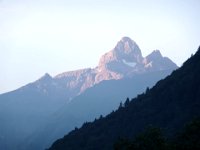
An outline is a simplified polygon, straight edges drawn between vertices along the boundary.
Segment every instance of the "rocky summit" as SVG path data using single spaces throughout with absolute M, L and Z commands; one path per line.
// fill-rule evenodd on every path
M 138 45 L 131 38 L 127 37 L 123 37 L 112 50 L 104 54 L 100 59 L 98 66 L 93 69 L 83 69 L 75 71 L 67 72 L 57 75 L 54 79 L 58 81 L 62 80 L 62 84 L 68 89 L 72 89 L 78 92 L 71 96 L 74 96 L 81 93 L 87 89 L 104 80 L 109 80 L 114 79 L 116 80 L 121 79 L 125 77 L 129 77 L 133 76 L 137 74 L 141 74 L 153 71 L 157 71 L 171 69 L 176 69 L 177 65 L 167 57 L 163 57 L 159 50 L 156 50 L 152 52 L 152 53 L 145 57 L 142 56 L 142 53 Z
M 35 82 L 26 86 L 21 88 L 20 90 L 28 89 L 34 87 L 38 92 L 42 93 L 49 94 L 53 91 L 57 91 L 58 95 L 64 95 L 65 102 L 69 100 L 85 91 L 87 89 L 105 80 L 112 80 L 112 79 L 116 80 L 121 79 L 125 77 L 131 77 L 138 74 L 142 74 L 150 72 L 154 72 L 158 71 L 171 69 L 173 70 L 177 68 L 177 65 L 167 57 L 163 57 L 159 50 L 154 50 L 152 53 L 145 57 L 142 56 L 142 53 L 138 45 L 133 40 L 128 37 L 123 37 L 116 45 L 113 49 L 103 55 L 100 59 L 97 67 L 93 68 L 89 68 L 72 71 L 65 72 L 52 77 L 47 73 L 41 78 Z M 60 94 L 61 92 L 62 90 L 63 94 Z

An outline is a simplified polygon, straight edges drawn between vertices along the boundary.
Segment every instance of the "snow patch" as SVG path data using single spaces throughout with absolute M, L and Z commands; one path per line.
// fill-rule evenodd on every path
M 136 66 L 136 62 L 127 62 L 127 61 L 123 59 L 123 61 L 122 59 L 123 63 L 131 67 L 135 67 Z
M 150 62 L 149 63 L 145 65 L 145 69 L 146 68 L 152 67 L 152 61 Z

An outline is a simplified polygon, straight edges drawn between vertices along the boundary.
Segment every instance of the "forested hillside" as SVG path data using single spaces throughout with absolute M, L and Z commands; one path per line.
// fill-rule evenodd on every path
M 56 141 L 49 150 L 65 150 L 63 149 L 72 150 L 108 150 L 113 149 L 113 145 L 118 141 L 120 137 L 127 139 L 132 139 L 142 132 L 149 126 L 156 128 L 161 128 L 165 137 L 172 139 L 177 133 L 181 131 L 186 124 L 191 121 L 195 118 L 200 116 L 200 78 L 199 74 L 200 70 L 200 47 L 194 56 L 193 56 L 184 63 L 182 67 L 175 71 L 168 77 L 160 81 L 151 89 L 147 89 L 145 93 L 137 96 L 137 97 L 130 100 L 128 98 L 124 104 L 120 104 L 119 109 L 105 117 L 106 118 L 101 117 L 93 122 L 91 123 L 85 123 L 80 129 L 76 129 L 68 134 L 63 138 Z M 196 134 L 193 139 L 198 138 L 200 134 Z

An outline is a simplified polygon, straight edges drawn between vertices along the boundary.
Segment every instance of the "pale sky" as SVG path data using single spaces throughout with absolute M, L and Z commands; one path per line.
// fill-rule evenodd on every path
M 48 72 L 51 76 L 67 71 L 97 66 L 100 56 L 112 49 L 123 36 L 128 36 L 134 40 L 140 47 L 144 57 L 155 49 L 159 49 L 163 55 L 168 57 L 180 66 L 191 54 L 195 52 L 200 44 L 200 0 L 0 0 L 0 69 L 1 73 L 0 80 L 0 93 L 11 91 L 35 80 L 41 77 L 44 73 Z

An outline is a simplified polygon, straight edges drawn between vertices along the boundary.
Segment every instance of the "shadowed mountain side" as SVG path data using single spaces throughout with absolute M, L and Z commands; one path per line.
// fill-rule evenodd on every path
M 27 90 L 24 94 L 22 94 L 17 91 L 4 95 L 1 96 L 0 107 L 0 149 L 6 149 L 4 150 L 13 149 L 20 149 L 20 142 L 18 141 L 23 141 L 27 140 L 27 136 L 30 135 L 38 130 L 41 126 L 41 125 L 46 123 L 46 121 L 51 115 L 53 113 L 65 103 L 65 101 L 60 99 L 59 103 L 55 97 L 59 98 L 59 96 L 55 94 L 55 96 L 53 97 L 40 94 L 31 90 Z M 8 144 L 8 143 L 12 143 L 13 144 Z
M 200 116 L 200 78 L 199 74 L 200 70 L 200 47 L 196 54 L 186 61 L 182 67 L 172 73 L 171 75 L 160 81 L 151 89 L 140 95 L 135 98 L 130 102 L 124 106 L 121 106 L 117 111 L 113 112 L 105 117 L 94 121 L 93 123 L 85 123 L 80 129 L 76 129 L 68 134 L 63 138 L 56 141 L 49 150 L 65 150 L 63 149 L 72 150 L 108 150 L 112 149 L 115 142 L 119 137 L 131 138 L 136 136 L 139 133 L 146 127 L 150 125 L 156 127 L 160 127 L 164 130 L 166 135 L 169 137 L 173 136 L 176 132 L 180 131 L 186 123 L 191 121 L 194 117 Z
M 121 101 L 125 101 L 127 97 L 135 97 L 136 95 L 141 93 L 145 91 L 147 87 L 152 87 L 159 80 L 164 78 L 172 72 L 172 70 L 164 70 L 166 71 L 161 71 L 149 73 L 148 74 L 136 75 L 134 77 L 117 80 L 104 81 L 97 85 L 92 88 L 88 89 L 86 92 L 79 96 L 73 99 L 73 101 L 67 105 L 66 104 L 65 112 L 68 113 L 83 117 L 85 115 L 86 118 L 91 118 L 90 120 L 101 115 L 105 115 L 114 110 L 118 107 Z M 75 108 L 77 111 L 74 112 Z M 92 114 L 90 113 L 93 112 Z
M 35 145 L 37 150 L 37 143 L 41 142 L 41 144 L 46 145 L 47 142 L 48 145 L 58 138 L 63 137 L 64 133 L 68 132 L 76 127 L 74 126 L 80 127 L 80 125 L 87 121 L 91 121 L 103 114 L 104 115 L 108 114 L 113 110 L 117 109 L 121 100 L 126 100 L 127 96 L 131 97 L 135 97 L 136 95 L 145 91 L 147 87 L 152 87 L 158 80 L 163 78 L 170 74 L 173 70 L 169 70 L 165 71 L 161 71 L 149 73 L 148 74 L 136 75 L 131 78 L 127 78 L 119 80 L 114 80 L 104 81 L 87 90 L 82 94 L 73 99 L 70 103 L 64 106 L 63 109 L 57 112 L 54 117 L 51 121 L 47 123 L 43 130 L 37 130 L 43 132 L 35 134 L 37 135 L 33 141 L 30 141 L 30 145 Z

